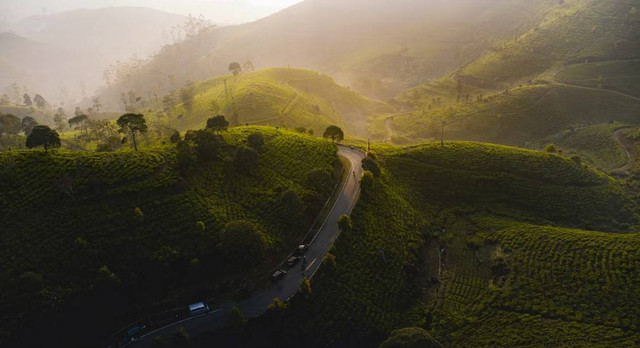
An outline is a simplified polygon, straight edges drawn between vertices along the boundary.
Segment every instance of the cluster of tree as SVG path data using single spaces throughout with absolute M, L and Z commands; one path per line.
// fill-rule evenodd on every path
M 36 94 L 33 99 L 33 101 L 28 93 L 23 94 L 23 105 L 29 107 L 33 106 L 34 102 L 37 108 L 43 109 L 46 107 L 47 103 L 43 96 L 39 94 Z

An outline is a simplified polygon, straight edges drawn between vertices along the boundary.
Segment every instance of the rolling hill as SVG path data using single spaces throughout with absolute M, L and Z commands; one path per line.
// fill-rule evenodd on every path
M 283 347 L 306 346 L 376 346 L 394 329 L 416 326 L 426 329 L 444 346 L 487 347 L 538 346 L 544 345 L 593 346 L 632 345 L 640 339 L 640 322 L 635 314 L 640 304 L 634 298 L 640 286 L 637 272 L 640 262 L 633 251 L 640 241 L 638 232 L 616 233 L 611 230 L 637 231 L 637 203 L 626 194 L 619 182 L 562 156 L 495 145 L 455 142 L 444 145 L 428 144 L 409 147 L 373 146 L 382 172 L 378 178 L 367 174 L 363 177 L 361 198 L 352 215 L 354 227 L 344 230 L 318 276 L 312 280 L 312 296 L 295 298 L 285 313 L 272 313 L 252 325 L 245 342 L 267 335 L 278 338 Z
M 146 64 L 133 70 L 112 88 L 112 94 L 117 95 L 131 91 L 143 96 L 158 86 L 162 92 L 170 92 L 172 80 L 178 85 L 224 74 L 230 62 L 251 60 L 258 68 L 291 66 L 316 70 L 328 74 L 371 97 L 386 99 L 409 87 L 425 83 L 430 79 L 439 77 L 488 50 L 495 44 L 525 32 L 539 21 L 554 2 L 540 1 L 502 0 L 487 2 L 469 0 L 437 1 L 402 0 L 398 1 L 380 0 L 370 1 L 306 0 L 274 15 L 251 23 L 213 29 L 184 42 L 166 47 Z
M 96 345 L 129 321 L 194 301 L 214 297 L 240 296 L 258 286 L 275 266 L 302 240 L 331 192 L 340 168 L 334 145 L 330 142 L 288 131 L 264 127 L 237 127 L 226 132 L 216 160 L 205 160 L 204 154 L 209 154 L 196 145 L 197 166 L 186 171 L 184 163 L 191 158 L 173 146 L 149 148 L 139 152 L 123 151 L 112 153 L 17 151 L 0 153 L 0 239 L 2 278 L 0 283 L 2 323 L 0 342 L 15 339 L 18 346 L 40 345 L 42 341 L 77 346 Z M 262 237 L 264 245 L 264 256 L 250 266 L 243 266 L 244 255 L 229 255 L 224 232 L 232 221 L 249 221 Z M 258 148 L 258 167 L 250 170 L 235 158 L 237 150 L 246 146 L 248 135 L 261 133 L 265 144 Z M 251 255 L 253 249 L 247 246 L 241 254 Z
M 185 108 L 184 103 L 180 103 L 180 91 L 175 92 L 170 98 L 179 103 L 171 112 L 172 125 L 180 130 L 204 126 L 208 118 L 215 114 L 225 115 L 232 125 L 252 124 L 282 126 L 293 128 L 301 127 L 320 135 L 328 125 L 335 124 L 343 127 L 349 135 L 363 137 L 367 137 L 367 122 L 370 117 L 393 112 L 393 108 L 387 104 L 369 99 L 335 83 L 332 78 L 312 71 L 295 69 L 273 68 L 243 74 L 236 78 L 232 76 L 224 76 L 196 83 L 193 87 L 195 96 L 191 112 Z

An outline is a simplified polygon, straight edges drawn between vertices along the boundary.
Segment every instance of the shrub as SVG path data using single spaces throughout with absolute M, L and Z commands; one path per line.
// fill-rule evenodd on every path
M 264 136 L 260 133 L 253 133 L 248 136 L 247 141 L 249 146 L 257 150 L 261 150 L 265 143 Z
M 193 140 L 195 147 L 195 152 L 198 158 L 199 159 L 205 161 L 212 161 L 218 158 L 222 143 L 220 136 L 217 136 L 211 132 L 207 130 L 199 130 L 194 133 Z
M 238 220 L 227 223 L 224 228 L 221 241 L 219 247 L 223 252 L 237 264 L 242 267 L 249 267 L 254 264 L 263 261 L 266 248 L 266 242 L 264 236 L 253 223 L 242 220 Z
M 333 187 L 334 183 L 333 176 L 331 170 L 319 168 L 315 169 L 308 174 L 305 182 L 306 186 L 316 192 L 323 194 L 329 194 Z
M 168 348 L 169 346 L 169 344 L 166 339 L 162 336 L 155 336 L 153 339 L 151 344 L 152 348 Z
M 572 158 L 570 159 L 578 165 L 580 165 L 582 162 L 582 158 L 580 156 L 576 155 L 575 155 L 571 157 Z
M 311 283 L 309 279 L 305 277 L 302 281 L 300 287 L 300 292 L 304 295 L 302 296 L 308 297 L 310 296 L 312 292 L 311 287 Z
M 380 176 L 381 172 L 381 170 L 377 162 L 372 157 L 366 156 L 362 161 L 362 165 L 363 169 L 372 173 L 376 178 Z
M 230 311 L 227 318 L 227 324 L 230 328 L 234 329 L 238 329 L 242 328 L 245 324 L 246 320 L 243 314 L 240 309 L 234 306 Z
M 180 133 L 176 130 L 175 130 L 170 137 L 170 142 L 176 144 L 180 142 L 181 141 L 181 137 Z
M 280 312 L 286 310 L 288 306 L 287 303 L 282 301 L 278 298 L 274 298 L 273 302 L 268 306 L 268 310 L 274 312 Z
M 338 225 L 339 227 L 343 232 L 350 231 L 353 227 L 352 219 L 348 215 L 344 214 L 339 217 L 338 221 Z
M 244 146 L 240 146 L 237 150 L 234 163 L 237 168 L 247 173 L 257 169 L 259 165 L 259 155 L 255 149 Z
M 303 203 L 296 192 L 292 190 L 287 190 L 281 195 L 280 199 L 280 203 L 283 208 L 283 212 L 285 215 L 285 217 L 297 217 L 305 208 Z
M 187 347 L 190 345 L 191 341 L 189 335 L 184 327 L 179 327 L 174 333 L 172 336 L 172 347 L 181 348 Z
M 545 147 L 545 151 L 548 153 L 555 153 L 557 152 L 557 148 L 555 144 L 551 143 Z
M 112 272 L 109 269 L 106 265 L 104 265 L 98 269 L 96 279 L 98 284 L 114 284 L 119 282 L 119 278 Z
M 379 347 L 382 348 L 439 348 L 443 346 L 435 340 L 426 330 L 416 327 L 411 327 L 394 331 L 388 339 L 383 342 Z

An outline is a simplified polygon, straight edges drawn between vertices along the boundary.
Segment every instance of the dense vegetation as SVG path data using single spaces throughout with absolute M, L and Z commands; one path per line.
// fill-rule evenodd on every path
M 369 116 L 392 112 L 393 108 L 383 103 L 366 98 L 337 84 L 329 77 L 312 71 L 295 69 L 266 69 L 254 72 L 246 72 L 236 77 L 224 76 L 201 82 L 181 89 L 164 99 L 166 111 L 169 111 L 170 124 L 175 128 L 188 129 L 202 126 L 211 113 L 226 115 L 232 126 L 250 124 L 286 126 L 320 134 L 329 124 L 338 124 L 346 127 L 349 133 L 366 137 L 366 121 Z
M 285 130 L 260 127 L 239 127 L 215 136 L 210 130 L 191 133 L 177 146 L 162 146 L 110 153 L 22 151 L 0 152 L 0 243 L 3 253 L 0 259 L 3 271 L 1 277 L 3 340 L 21 323 L 21 327 L 34 316 L 47 319 L 51 309 L 66 316 L 60 325 L 44 325 L 61 335 L 73 336 L 76 343 L 95 342 L 122 322 L 178 305 L 235 291 L 236 295 L 249 292 L 268 276 L 268 271 L 302 239 L 331 192 L 334 180 L 335 146 L 328 142 Z M 238 229 L 228 223 L 240 220 L 259 234 L 264 252 L 252 253 L 255 243 L 248 240 L 226 239 L 227 231 Z M 248 137 L 258 133 L 262 139 L 255 150 L 246 146 Z M 228 254 L 234 244 L 244 245 L 243 252 Z M 80 313 L 67 310 L 83 302 Z M 255 153 L 257 157 L 243 158 L 242 151 Z M 37 321 L 32 323 L 39 330 L 43 324 Z
M 312 284 L 313 294 L 307 299 L 295 299 L 282 320 L 257 323 L 258 330 L 268 327 L 283 337 L 283 346 L 301 344 L 324 346 L 322 342 L 333 341 L 334 346 L 374 346 L 384 340 L 394 329 L 415 326 L 428 330 L 435 340 L 446 346 L 477 346 L 507 347 L 529 345 L 631 345 L 640 338 L 636 313 L 640 306 L 633 298 L 640 288 L 637 272 L 640 262 L 633 252 L 640 241 L 637 233 L 594 232 L 634 229 L 637 222 L 635 203 L 615 180 L 563 156 L 492 145 L 468 143 L 447 143 L 404 148 L 376 147 L 377 155 L 370 155 L 383 168 L 379 179 L 367 172 L 362 179 L 362 196 L 352 215 L 354 228 L 344 231 Z M 580 226 L 585 230 L 572 229 L 568 226 Z

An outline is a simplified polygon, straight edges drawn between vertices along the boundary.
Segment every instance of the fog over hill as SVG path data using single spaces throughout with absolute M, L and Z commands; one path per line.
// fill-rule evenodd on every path
M 48 101 L 55 103 L 69 103 L 80 97 L 93 95 L 95 89 L 102 84 L 102 75 L 105 68 L 118 60 L 124 60 L 135 55 L 144 57 L 155 52 L 164 44 L 172 41 L 172 27 L 178 26 L 185 22 L 185 16 L 145 8 L 122 7 L 90 10 L 76 10 L 49 15 L 28 17 L 10 26 L 15 33 L 3 33 L 0 48 L 5 52 L 0 70 L 0 87 L 4 89 L 16 82 L 22 92 L 37 93 L 43 94 Z

